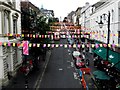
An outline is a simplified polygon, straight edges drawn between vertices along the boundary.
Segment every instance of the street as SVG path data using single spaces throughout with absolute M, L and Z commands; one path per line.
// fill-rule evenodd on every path
M 38 87 L 41 88 L 80 88 L 82 87 L 81 84 L 80 80 L 77 78 L 77 74 L 75 70 L 75 68 L 73 64 L 72 58 L 71 54 L 70 56 L 67 47 L 66 49 L 62 47 L 57 47 L 59 48 L 53 48 L 51 56 L 48 64 L 46 70 L 45 69 L 44 75 L 41 79 L 41 81 Z M 61 41 L 60 39 L 60 43 L 67 43 L 67 40 L 66 39 L 62 39 Z

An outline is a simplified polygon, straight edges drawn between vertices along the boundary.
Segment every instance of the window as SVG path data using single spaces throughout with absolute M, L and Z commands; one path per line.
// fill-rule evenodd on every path
M 2 32 L 3 34 L 7 34 L 10 30 L 10 24 L 9 15 L 9 11 L 5 10 L 4 12 L 3 25 L 3 31 Z
M 114 10 L 112 8 L 112 23 L 114 20 Z
M 15 18 L 13 21 L 13 33 L 16 34 L 17 34 L 17 20 Z

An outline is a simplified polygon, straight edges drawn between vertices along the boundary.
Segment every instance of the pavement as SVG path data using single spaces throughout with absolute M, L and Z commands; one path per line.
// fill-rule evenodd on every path
M 45 67 L 45 65 L 49 59 L 51 54 L 51 53 L 50 49 L 48 52 L 47 50 L 46 56 L 46 60 L 45 61 L 41 60 L 41 62 L 39 70 L 32 71 L 27 75 L 28 87 L 28 88 L 32 89 L 36 88 L 39 78 L 40 78 Z M 11 88 L 12 89 L 19 89 L 17 88 L 24 89 L 25 87 L 25 75 L 21 72 L 18 70 L 18 71 L 15 77 L 14 77 L 10 80 L 8 85 L 3 87 L 2 90 L 6 90 Z

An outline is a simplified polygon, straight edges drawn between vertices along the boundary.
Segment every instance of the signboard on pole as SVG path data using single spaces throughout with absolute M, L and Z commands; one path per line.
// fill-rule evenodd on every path
M 29 55 L 29 45 L 28 47 L 29 42 L 27 41 L 23 41 L 23 54 L 25 55 Z

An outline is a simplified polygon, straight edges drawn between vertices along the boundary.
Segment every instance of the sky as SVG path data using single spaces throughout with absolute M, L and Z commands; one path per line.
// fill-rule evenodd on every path
M 72 12 L 70 11 L 75 11 L 78 7 L 82 7 L 85 6 L 85 3 L 88 2 L 91 4 L 93 4 L 101 0 L 28 0 L 38 7 L 41 8 L 42 5 L 44 9 L 53 10 L 54 10 L 55 17 L 56 17 L 60 18 L 61 16 L 61 20 L 62 19 L 68 15 L 68 13 Z

